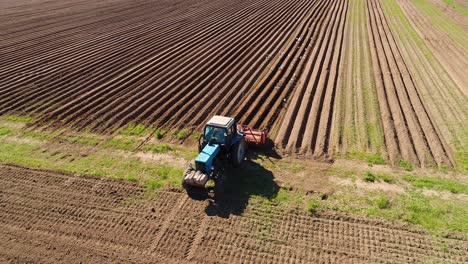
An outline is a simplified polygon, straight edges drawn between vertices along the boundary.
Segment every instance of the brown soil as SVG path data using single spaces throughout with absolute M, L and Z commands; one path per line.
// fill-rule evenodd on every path
M 288 209 L 274 205 L 267 210 L 259 204 L 250 204 L 241 215 L 235 213 L 236 199 L 232 199 L 217 207 L 212 206 L 208 200 L 193 200 L 184 193 L 177 190 L 158 191 L 156 198 L 140 199 L 144 192 L 143 188 L 131 183 L 106 179 L 69 175 L 5 165 L 0 165 L 0 261 L 18 263 L 30 262 L 95 263 L 111 262 L 140 263 L 154 262 L 169 263 L 314 263 L 333 262 L 352 263 L 414 263 L 427 261 L 463 263 L 467 261 L 468 241 L 458 239 L 433 238 L 400 225 L 334 212 L 325 212 L 312 216 L 304 211 L 292 208 Z
M 372 72 L 372 67 L 369 38 L 368 35 L 368 21 L 365 1 L 350 1 L 345 33 L 344 39 L 345 45 L 343 52 L 343 58 L 341 70 L 338 80 L 338 87 L 336 95 L 334 117 L 332 131 L 333 138 L 332 143 L 334 152 L 339 153 L 345 153 L 349 151 L 355 151 L 364 152 L 368 151 L 376 153 L 385 151 L 383 140 L 382 123 L 382 119 L 379 113 L 379 105 L 375 83 Z
M 59 10 L 66 9 L 69 13 L 49 12 L 45 20 L 42 12 L 35 13 L 37 2 L 2 11 L 12 16 L 25 13 L 25 19 L 18 22 L 0 21 L 8 36 L 2 43 L 1 50 L 10 51 L 3 56 L 2 72 L 10 76 L 0 99 L 1 113 L 23 111 L 40 115 L 43 121 L 58 119 L 62 125 L 67 125 L 79 129 L 89 126 L 97 132 L 112 131 L 131 122 L 151 123 L 169 128 L 184 126 L 199 126 L 214 113 L 237 115 L 245 122 L 261 126 L 273 123 L 282 107 L 283 98 L 294 88 L 289 81 L 299 68 L 299 59 L 305 50 L 298 48 L 309 41 L 307 27 L 319 23 L 310 18 L 329 7 L 326 1 L 275 1 L 233 2 L 224 0 L 212 1 L 165 1 L 147 2 L 115 1 L 109 0 L 87 6 L 85 1 L 80 5 L 74 5 L 69 1 L 50 1 L 41 6 L 41 10 L 55 9 Z M 252 102 L 261 97 L 276 108 L 264 108 L 265 102 Z M 302 41 L 293 41 L 299 36 L 303 36 Z
M 450 38 L 448 34 L 444 32 L 431 23 L 429 18 L 416 8 L 411 1 L 405 0 L 399 0 L 400 5 L 411 23 L 413 23 L 414 27 L 439 59 L 457 85 L 467 98 L 468 94 L 468 89 L 466 86 L 468 79 L 464 71 L 468 66 L 468 56 L 467 52 Z
M 423 167 L 429 164 L 446 165 L 450 166 L 454 163 L 451 150 L 447 145 L 446 139 L 442 137 L 423 99 L 422 92 L 427 87 L 413 79 L 412 74 L 405 59 L 405 49 L 400 49 L 395 34 L 389 29 L 388 18 L 383 13 L 381 2 L 367 1 L 371 43 L 376 47 L 372 54 L 375 77 L 381 110 L 383 116 L 385 136 L 389 156 L 391 161 L 395 161 L 401 158 L 419 164 Z
M 441 11 L 449 18 L 459 25 L 466 31 L 468 31 L 468 17 L 461 12 L 459 11 L 455 8 L 449 5 L 444 1 L 432 0 L 428 0 Z M 455 3 L 465 9 L 468 9 L 468 5 L 467 1 L 463 0 L 455 0 Z
M 235 116 L 242 122 L 257 127 L 269 127 L 273 138 L 281 128 L 286 105 L 290 98 L 300 96 L 306 88 L 317 90 L 317 95 L 307 102 L 306 111 L 296 118 L 310 121 L 300 121 L 299 133 L 290 134 L 291 123 L 278 137 L 281 142 L 298 140 L 297 150 L 320 157 L 328 152 L 332 111 L 347 8 L 347 1 L 263 1 L 166 1 L 136 2 L 121 0 L 89 1 L 53 1 L 5 2 L 1 12 L 0 27 L 5 34 L 0 47 L 2 65 L 0 69 L 2 76 L 10 76 L 1 86 L 0 114 L 21 112 L 37 116 L 39 125 L 55 121 L 55 125 L 70 127 L 76 130 L 90 129 L 96 132 L 113 132 L 129 123 L 143 123 L 168 129 L 184 127 L 199 127 L 214 113 Z M 312 79 L 306 76 L 315 67 Z M 289 108 L 297 107 L 292 103 Z
M 11 113 L 35 116 L 38 125 L 70 128 L 74 131 L 89 131 L 111 135 L 130 123 L 138 123 L 171 131 L 186 128 L 191 132 L 200 130 L 205 121 L 214 114 L 234 116 L 241 122 L 260 129 L 266 127 L 277 148 L 288 154 L 298 154 L 328 161 L 335 152 L 344 153 L 352 151 L 383 153 L 393 165 L 403 158 L 417 166 L 454 166 L 453 146 L 462 143 L 466 120 L 466 99 L 452 80 L 460 86 L 467 82 L 461 70 L 466 63 L 462 60 L 450 65 L 450 58 L 458 54 L 456 48 L 445 41 L 437 42 L 446 35 L 436 33 L 425 19 L 418 22 L 441 53 L 446 44 L 452 49 L 440 58 L 449 74 L 435 61 L 424 60 L 416 46 L 389 29 L 388 14 L 384 14 L 379 1 L 273 0 L 240 1 L 218 0 L 135 1 L 123 0 L 55 0 L 13 1 L 1 2 L 0 15 L 0 83 L 0 115 Z M 407 1 L 400 0 L 410 19 L 414 15 Z

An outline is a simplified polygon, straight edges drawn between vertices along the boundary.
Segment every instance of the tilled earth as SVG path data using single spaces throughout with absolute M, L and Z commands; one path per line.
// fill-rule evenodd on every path
M 411 231 L 407 227 L 383 221 L 328 211 L 313 216 L 302 210 L 252 201 L 243 209 L 238 200 L 232 198 L 215 207 L 208 199 L 195 200 L 179 190 L 160 191 L 149 197 L 144 188 L 132 183 L 101 178 L 70 175 L 55 172 L 30 169 L 0 164 L 0 262 L 22 263 L 26 262 L 43 263 L 57 262 L 68 263 L 100 263 L 107 262 L 134 263 L 150 262 L 177 263 L 326 263 L 334 262 L 349 263 L 385 263 L 446 262 L 467 263 L 468 242 L 465 237 L 457 238 L 436 238 L 419 232 Z
M 0 114 L 19 114 L 35 117 L 34 125 L 112 134 L 131 124 L 139 124 L 168 131 L 186 130 L 187 136 L 201 128 L 213 114 L 237 117 L 238 121 L 259 129 L 268 128 L 269 136 L 277 148 L 289 155 L 304 155 L 320 160 L 328 160 L 350 151 L 380 153 L 393 166 L 404 160 L 418 167 L 457 166 L 455 153 L 464 149 L 468 120 L 466 68 L 468 64 L 468 37 L 462 13 L 440 1 L 431 0 L 423 5 L 436 11 L 428 16 L 415 1 L 334 0 L 99 0 L 1 0 L 0 5 Z

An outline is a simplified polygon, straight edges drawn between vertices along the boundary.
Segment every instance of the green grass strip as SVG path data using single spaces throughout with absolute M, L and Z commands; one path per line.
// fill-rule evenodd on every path
M 445 190 L 449 191 L 453 193 L 457 193 L 468 194 L 468 185 L 463 184 L 458 182 L 446 179 L 437 178 L 431 177 L 419 177 L 411 175 L 405 175 L 402 179 L 412 184 L 413 186 L 421 188 L 434 189 L 441 190 Z

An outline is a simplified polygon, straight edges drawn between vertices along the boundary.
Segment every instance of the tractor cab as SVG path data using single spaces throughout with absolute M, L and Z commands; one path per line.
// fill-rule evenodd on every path
M 213 116 L 207 123 L 204 129 L 203 142 L 201 142 L 203 147 L 207 144 L 218 144 L 222 147 L 225 148 L 233 143 L 233 140 L 236 141 L 242 137 L 242 134 L 237 133 L 237 128 L 236 123 L 234 118 L 227 117 L 221 116 Z M 235 136 L 239 137 L 236 140 Z

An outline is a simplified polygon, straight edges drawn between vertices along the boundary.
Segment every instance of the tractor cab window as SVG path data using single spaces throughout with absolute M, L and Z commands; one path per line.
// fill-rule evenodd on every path
M 234 136 L 236 133 L 236 128 L 233 124 L 229 129 L 229 132 L 230 136 Z
M 226 130 L 223 128 L 216 127 L 210 126 L 206 126 L 205 128 L 204 135 L 204 139 L 209 142 L 214 143 L 221 144 L 225 144 L 227 135 Z

